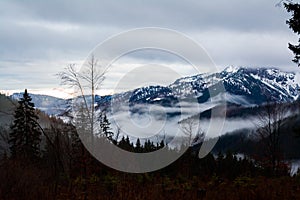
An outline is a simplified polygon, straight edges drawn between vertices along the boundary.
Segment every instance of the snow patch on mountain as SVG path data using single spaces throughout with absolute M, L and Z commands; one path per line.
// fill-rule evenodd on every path
M 224 69 L 224 71 L 228 73 L 235 73 L 241 68 L 234 66 L 230 66 Z
M 119 105 L 128 104 L 131 106 L 138 104 L 157 104 L 163 107 L 168 107 L 173 108 L 180 103 L 187 102 L 187 104 L 196 103 L 200 105 L 216 104 L 220 102 L 219 96 L 227 102 L 244 106 L 260 105 L 269 101 L 290 102 L 298 99 L 300 86 L 300 77 L 299 73 L 288 72 L 284 72 L 277 69 L 269 68 L 248 68 L 229 66 L 222 71 L 217 73 L 207 73 L 195 75 L 178 79 L 167 86 L 150 86 L 138 88 L 134 90 L 112 95 L 102 96 L 96 95 L 96 100 L 97 106 L 111 106 L 113 103 L 115 110 Z M 31 94 L 34 103 L 36 107 L 44 111 L 48 114 L 57 115 L 70 105 L 70 100 L 52 97 L 47 95 L 43 95 Z M 224 86 L 224 90 L 217 91 L 212 98 L 210 92 L 221 86 Z M 22 97 L 22 93 L 14 93 L 11 98 L 19 99 Z

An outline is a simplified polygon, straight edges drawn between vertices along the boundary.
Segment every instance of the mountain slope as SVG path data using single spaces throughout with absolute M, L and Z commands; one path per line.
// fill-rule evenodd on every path
M 176 107 L 179 102 L 187 102 L 187 106 L 192 102 L 197 102 L 205 106 L 206 104 L 217 103 L 224 97 L 228 105 L 247 106 L 245 107 L 260 105 L 269 102 L 292 102 L 298 98 L 299 94 L 300 85 L 297 81 L 297 74 L 289 72 L 284 72 L 277 69 L 269 68 L 256 68 L 258 69 L 248 68 L 229 67 L 218 73 L 208 74 L 200 74 L 178 79 L 166 87 L 160 86 L 149 86 L 140 88 L 122 93 L 105 96 L 96 96 L 96 101 L 99 107 L 107 107 L 125 104 L 131 106 L 139 104 L 156 104 L 165 107 Z M 71 103 L 71 99 L 67 100 L 57 98 L 45 95 L 30 94 L 36 107 L 50 115 L 59 115 L 69 108 Z M 14 93 L 11 97 L 14 99 L 19 99 L 23 93 Z M 224 90 L 216 90 L 219 86 L 224 87 Z M 212 97 L 209 91 L 215 91 Z
M 43 111 L 49 115 L 59 115 L 65 111 L 67 110 L 69 104 L 69 100 L 62 99 L 55 97 L 46 95 L 34 94 L 30 94 L 31 98 L 32 98 L 32 102 L 34 102 L 36 108 L 40 109 L 39 110 Z M 14 99 L 18 100 L 23 97 L 23 93 L 15 93 L 10 96 L 13 100 Z
M 139 88 L 132 91 L 110 96 L 106 96 L 98 99 L 98 104 L 103 104 L 107 105 L 108 101 L 112 100 L 116 103 L 126 102 L 131 104 L 138 103 L 170 105 L 174 105 L 178 100 L 183 101 L 187 101 L 190 99 L 196 99 L 200 103 L 204 103 L 210 100 L 213 100 L 209 92 L 220 86 L 224 86 L 225 91 L 220 90 L 213 96 L 221 95 L 225 93 L 225 100 L 230 103 L 241 105 L 259 105 L 270 101 L 273 102 L 292 102 L 298 98 L 300 86 L 296 79 L 296 74 L 289 72 L 283 72 L 277 69 L 257 68 L 258 69 L 246 68 L 237 68 L 229 67 L 219 73 L 209 74 L 201 74 L 193 76 L 181 78 L 177 80 L 173 83 L 166 87 L 158 86 L 151 86 Z

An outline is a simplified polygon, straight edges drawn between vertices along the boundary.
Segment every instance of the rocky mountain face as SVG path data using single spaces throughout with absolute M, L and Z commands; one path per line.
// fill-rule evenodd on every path
M 249 105 L 260 105 L 267 102 L 291 102 L 297 99 L 299 95 L 300 84 L 297 81 L 297 74 L 290 72 L 283 72 L 277 69 L 265 68 L 259 68 L 255 69 L 249 68 L 241 68 L 229 67 L 219 73 L 207 74 L 201 74 L 193 76 L 181 78 L 177 80 L 173 83 L 166 87 L 158 86 L 151 86 L 139 88 L 132 91 L 127 92 L 110 96 L 105 96 L 97 99 L 98 104 L 106 104 L 113 100 L 114 103 L 121 102 L 127 102 L 131 104 L 141 103 L 150 104 L 160 104 L 166 106 L 174 105 L 178 100 L 183 101 L 187 101 L 190 99 L 196 98 L 199 103 L 204 103 L 217 97 L 218 95 L 225 94 L 225 100 L 229 103 L 246 106 Z
M 277 69 L 269 68 L 256 68 L 229 67 L 218 73 L 206 74 L 200 74 L 181 78 L 175 81 L 168 86 L 149 86 L 140 88 L 122 93 L 106 96 L 96 96 L 96 102 L 99 106 L 108 107 L 113 104 L 122 104 L 126 103 L 131 106 L 139 104 L 155 104 L 167 107 L 174 107 L 179 101 L 188 102 L 192 100 L 200 104 L 204 104 L 210 101 L 218 101 L 221 95 L 227 103 L 249 107 L 255 105 L 260 105 L 269 102 L 292 102 L 298 99 L 300 87 L 298 80 L 298 74 L 290 72 L 284 72 Z M 51 96 L 30 94 L 36 107 L 50 115 L 58 115 L 70 107 L 71 99 L 66 100 L 57 98 Z M 23 93 L 16 93 L 11 96 L 14 99 L 19 99 Z

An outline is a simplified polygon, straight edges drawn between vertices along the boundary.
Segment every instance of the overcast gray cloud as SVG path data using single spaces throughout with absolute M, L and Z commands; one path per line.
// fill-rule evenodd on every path
M 284 22 L 290 17 L 283 7 L 274 7 L 278 0 L 254 0 L 250 1 L 238 0 L 227 0 L 201 1 L 191 0 L 141 1 L 137 0 L 127 1 L 58 0 L 50 1 L 0 1 L 0 75 L 1 89 L 45 88 L 58 87 L 58 80 L 54 75 L 70 62 L 81 62 L 98 43 L 119 32 L 135 28 L 151 26 L 174 29 L 185 34 L 193 39 L 204 47 L 218 66 L 223 67 L 230 65 L 255 66 L 271 66 L 292 69 L 297 69 L 291 61 L 293 56 L 287 48 L 287 43 L 297 41 L 296 37 Z M 172 64 L 172 56 L 159 57 L 151 56 L 147 53 L 131 54 L 135 57 L 139 55 L 138 59 L 159 60 L 163 64 Z M 131 59 L 133 64 L 135 59 Z
M 183 29 L 193 29 L 198 30 L 202 28 L 206 29 L 215 27 L 229 29 L 238 29 L 243 31 L 256 30 L 277 30 L 285 26 L 281 22 L 283 16 L 289 16 L 279 9 L 275 7 L 276 1 L 262 1 L 256 0 L 250 1 L 230 0 L 201 1 L 191 0 L 181 1 L 167 0 L 162 2 L 158 0 L 150 1 L 142 1 L 136 0 L 128 1 L 124 0 L 116 1 L 103 1 L 89 0 L 85 1 L 77 0 L 65 0 L 63 1 L 56 0 L 47 2 L 39 1 L 24 1 L 2 2 L 2 13 L 10 18 L 17 19 L 20 17 L 30 19 L 35 19 L 53 22 L 64 22 L 72 24 L 83 24 L 92 26 L 96 25 L 113 26 L 128 28 L 144 26 L 155 26 L 159 25 L 171 28 Z

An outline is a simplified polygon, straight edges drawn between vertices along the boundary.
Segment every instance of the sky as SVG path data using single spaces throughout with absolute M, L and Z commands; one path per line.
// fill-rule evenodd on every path
M 60 95 L 54 91 L 61 91 L 60 79 L 54 75 L 63 70 L 69 63 L 75 63 L 80 67 L 86 58 L 98 44 L 119 33 L 133 29 L 147 27 L 156 27 L 174 30 L 187 36 L 202 46 L 219 69 L 229 66 L 264 67 L 274 67 L 289 71 L 295 71 L 299 70 L 292 61 L 293 55 L 287 47 L 289 42 L 296 44 L 298 38 L 288 27 L 285 22 L 290 16 L 283 7 L 275 6 L 280 0 L 230 0 L 201 1 L 197 0 L 156 0 L 148 1 L 134 0 L 128 1 L 64 0 L 42 1 L 1 0 L 0 5 L 0 90 L 23 90 L 27 88 L 33 91 L 47 90 L 53 95 Z M 103 91 L 111 92 L 110 85 L 126 76 L 128 72 L 136 69 L 140 66 L 150 68 L 154 66 L 153 71 L 160 75 L 159 79 L 164 84 L 173 82 L 164 69 L 181 66 L 181 74 L 188 75 L 192 73 L 181 59 L 160 52 L 142 51 L 124 57 L 116 62 L 108 77 Z M 158 66 L 163 66 L 161 73 L 157 72 Z M 146 77 L 142 73 L 137 79 Z

